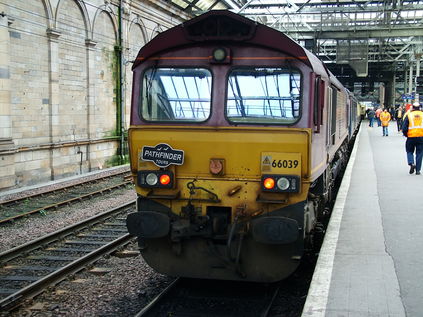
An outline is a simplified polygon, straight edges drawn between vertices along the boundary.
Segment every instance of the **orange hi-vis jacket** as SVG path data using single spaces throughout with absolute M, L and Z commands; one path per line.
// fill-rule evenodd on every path
M 388 126 L 389 124 L 390 119 L 391 121 L 391 115 L 386 111 L 385 113 L 385 111 L 381 113 L 379 118 L 380 118 L 382 125 L 383 126 Z
M 408 114 L 408 120 L 409 122 L 407 136 L 410 137 L 423 137 L 423 112 L 421 111 L 413 111 Z

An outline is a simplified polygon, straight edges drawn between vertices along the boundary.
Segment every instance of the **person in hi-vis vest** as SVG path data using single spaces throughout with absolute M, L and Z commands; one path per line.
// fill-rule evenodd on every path
M 412 174 L 416 171 L 416 175 L 420 175 L 423 153 L 423 113 L 420 109 L 420 104 L 417 102 L 415 102 L 410 112 L 405 116 L 402 129 L 403 133 L 407 138 L 405 146 L 406 151 L 407 155 L 407 161 L 410 168 L 409 173 Z M 415 161 L 414 158 L 414 151 L 415 153 Z
M 380 115 L 380 118 L 382 126 L 383 136 L 388 136 L 388 129 L 389 123 L 391 120 L 392 119 L 390 114 L 387 110 L 386 107 Z

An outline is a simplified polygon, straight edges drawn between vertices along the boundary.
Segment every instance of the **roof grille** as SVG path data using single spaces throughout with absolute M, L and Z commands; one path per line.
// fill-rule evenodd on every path
M 184 24 L 187 37 L 192 40 L 199 41 L 218 39 L 219 40 L 245 40 L 251 38 L 255 29 L 255 25 L 253 21 L 234 15 L 228 11 L 210 11 L 209 13 Z

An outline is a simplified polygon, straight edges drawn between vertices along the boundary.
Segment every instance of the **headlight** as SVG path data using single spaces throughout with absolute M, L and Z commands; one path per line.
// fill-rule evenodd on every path
M 211 53 L 211 60 L 209 60 L 213 63 L 216 63 L 227 64 L 231 62 L 231 56 L 230 50 L 229 48 L 221 47 L 217 47 L 216 49 L 215 47 Z
M 158 179 L 157 175 L 153 173 L 150 173 L 146 175 L 145 180 L 148 185 L 153 186 L 157 184 Z
M 215 61 L 220 62 L 224 61 L 225 60 L 227 55 L 226 51 L 222 48 L 218 48 L 213 51 L 213 57 Z
M 281 190 L 287 190 L 289 188 L 290 184 L 289 180 L 285 177 L 282 177 L 278 179 L 277 183 L 277 187 Z

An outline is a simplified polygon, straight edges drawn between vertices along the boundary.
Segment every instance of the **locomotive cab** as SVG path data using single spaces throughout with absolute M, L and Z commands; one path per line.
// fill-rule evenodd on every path
M 317 214 L 322 202 L 319 195 L 324 192 L 331 177 L 328 167 L 345 135 L 340 124 L 332 136 L 325 126 L 329 113 L 334 116 L 343 114 L 341 109 L 329 111 L 324 107 L 326 86 L 321 78 L 329 79 L 326 70 L 310 55 L 283 34 L 227 11 L 212 11 L 191 21 L 160 34 L 141 50 L 133 69 L 134 77 L 131 122 L 129 137 L 131 168 L 137 191 L 137 211 L 127 217 L 128 232 L 137 236 L 143 257 L 149 265 L 161 273 L 186 277 L 273 282 L 287 277 L 297 268 L 307 242 L 317 222 Z M 343 95 L 335 92 L 330 102 L 333 107 Z M 311 188 L 320 188 L 317 196 L 311 193 Z

